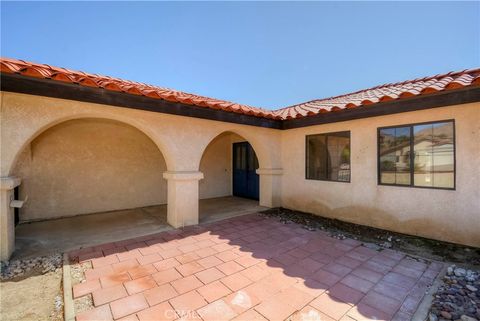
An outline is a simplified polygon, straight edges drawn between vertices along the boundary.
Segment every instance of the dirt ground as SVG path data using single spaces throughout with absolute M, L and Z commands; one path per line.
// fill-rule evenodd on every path
M 38 273 L 32 273 L 23 277 L 10 280 L 5 280 L 0 283 L 0 319 L 3 321 L 42 321 L 46 320 L 53 321 L 59 321 L 63 320 L 63 312 L 62 273 L 62 269 L 58 269 L 57 271 L 44 274 Z

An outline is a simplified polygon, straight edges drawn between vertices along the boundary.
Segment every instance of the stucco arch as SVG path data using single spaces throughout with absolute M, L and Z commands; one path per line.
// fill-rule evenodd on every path
M 258 159 L 259 164 L 260 168 L 270 168 L 272 163 L 270 153 L 268 149 L 267 141 L 262 141 L 261 137 L 258 137 L 258 135 L 253 135 L 242 129 L 228 129 L 214 132 L 206 135 L 203 143 L 199 148 L 199 154 L 196 160 L 196 167 L 198 171 L 200 167 L 200 163 L 205 152 L 208 146 L 218 137 L 222 135 L 230 133 L 235 134 L 241 137 L 250 143 Z
M 145 135 L 156 145 L 166 162 L 167 170 L 174 168 L 174 158 L 169 148 L 162 140 L 162 138 L 155 134 L 152 129 L 131 117 L 125 117 L 121 115 L 99 115 L 95 113 L 83 113 L 57 117 L 47 120 L 28 129 L 23 131 L 23 139 L 17 137 L 17 143 L 13 150 L 10 160 L 7 165 L 7 171 L 8 175 L 11 175 L 20 156 L 27 146 L 36 138 L 48 130 L 62 123 L 73 120 L 87 119 L 108 120 L 116 121 L 133 127 L 141 132 Z

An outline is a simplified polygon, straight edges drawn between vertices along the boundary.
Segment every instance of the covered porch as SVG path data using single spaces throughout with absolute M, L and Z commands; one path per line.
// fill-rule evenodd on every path
M 65 252 L 80 248 L 152 234 L 173 229 L 167 222 L 167 204 L 143 207 L 132 209 L 104 212 L 36 222 L 20 224 L 16 228 L 16 248 L 13 258 L 20 258 L 45 255 L 55 252 Z M 206 223 L 247 214 L 255 213 L 267 208 L 258 205 L 258 201 L 232 196 L 199 200 L 200 223 Z

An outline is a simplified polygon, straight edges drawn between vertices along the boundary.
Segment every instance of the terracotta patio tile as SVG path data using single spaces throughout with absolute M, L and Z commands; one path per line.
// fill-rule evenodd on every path
M 243 267 L 234 261 L 228 261 L 230 262 L 226 262 L 217 266 L 218 269 L 226 275 L 229 275 L 240 271 L 244 269 Z
M 341 283 L 338 283 L 329 289 L 327 293 L 333 297 L 334 297 L 341 300 L 342 301 L 351 305 L 356 304 L 363 298 L 365 294 L 362 292 L 349 287 Z
M 184 253 L 175 248 L 170 248 L 172 249 L 165 249 L 158 252 L 164 259 L 166 259 L 178 256 L 183 254 Z
M 345 256 L 343 256 L 335 260 L 336 263 L 341 264 L 351 269 L 354 269 L 361 265 L 364 262 L 359 260 L 358 260 Z
M 240 272 L 243 275 L 250 279 L 251 281 L 255 282 L 260 280 L 265 277 L 269 275 L 269 273 L 265 270 L 257 266 L 252 266 Z
M 178 317 L 172 306 L 167 302 L 165 302 L 155 305 L 147 309 L 141 311 L 137 313 L 138 317 L 140 321 L 155 321 L 174 320 Z
M 294 307 L 295 309 L 300 310 L 316 297 L 293 286 L 291 286 L 274 295 L 280 300 Z
M 351 274 L 340 280 L 342 281 L 340 282 L 349 287 L 355 289 L 364 293 L 366 293 L 375 285 L 374 283 L 356 276 Z
M 307 251 L 300 248 L 295 248 L 295 249 L 288 251 L 287 254 L 292 256 L 298 259 L 302 259 L 308 257 L 310 254 L 311 253 Z
M 210 268 L 202 271 L 195 274 L 196 277 L 205 284 L 215 281 L 225 276 L 225 274 L 224 274 L 214 267 Z
M 136 259 L 129 259 L 131 260 L 126 260 L 112 265 L 113 270 L 118 273 L 119 272 L 123 272 L 134 268 L 140 265 Z
M 382 320 L 386 321 L 391 320 L 391 316 L 388 315 L 383 312 L 362 303 L 360 303 L 354 307 L 346 314 L 350 317 L 356 320 L 368 321 L 369 320 Z
M 130 275 L 131 279 L 135 279 L 153 274 L 157 272 L 157 269 L 151 264 L 147 264 L 149 265 L 142 265 L 134 268 L 130 270 L 128 270 L 128 274 Z
M 164 284 L 157 287 L 155 287 L 144 292 L 144 295 L 149 305 L 152 306 L 168 300 L 178 295 L 178 294 L 174 288 L 169 284 Z
M 101 288 L 100 282 L 97 280 L 90 280 L 92 281 L 88 281 L 81 283 L 75 284 L 73 287 L 73 294 L 74 298 L 78 298 Z
M 209 303 L 221 298 L 230 294 L 231 292 L 226 286 L 219 281 L 216 281 L 209 284 L 208 284 L 196 289 L 197 292 L 201 294 L 204 299 Z
M 373 290 L 381 294 L 394 299 L 400 300 L 404 300 L 408 294 L 409 290 L 394 284 L 388 283 L 384 281 L 380 281 L 380 282 L 376 284 Z
M 289 316 L 297 310 L 294 307 L 284 302 L 280 299 L 276 297 L 272 297 L 254 307 L 254 309 L 267 319 L 272 320 L 284 320 Z
M 404 288 L 406 289 L 410 289 L 415 285 L 416 281 L 414 278 L 411 278 L 401 274 L 394 272 L 389 272 L 382 280 L 386 282 L 391 283 Z
M 334 261 L 334 258 L 322 252 L 318 251 L 317 251 L 313 253 L 309 256 L 309 257 L 319 262 L 324 264 L 328 264 L 333 261 Z
M 176 260 L 182 264 L 183 264 L 200 259 L 200 258 L 195 252 L 191 252 L 180 256 L 175 257 Z
M 337 275 L 330 272 L 325 271 L 321 269 L 311 276 L 312 279 L 316 280 L 321 283 L 326 285 L 331 286 L 340 281 L 341 277 Z
M 116 320 L 118 321 L 139 321 L 139 320 L 136 314 L 133 314 L 126 316 L 119 319 Z
M 152 274 L 152 276 L 159 286 L 160 285 L 182 278 L 182 276 L 178 271 L 173 268 L 171 268 L 171 269 L 159 271 L 159 272 Z
M 395 272 L 409 277 L 418 279 L 419 278 L 422 276 L 423 272 L 422 270 L 415 269 L 411 268 L 401 265 L 396 265 L 392 270 L 392 272 Z
M 231 261 L 240 257 L 238 254 L 231 250 L 226 250 L 228 251 L 224 251 L 217 254 L 214 256 L 225 262 Z
M 128 251 L 136 249 L 145 248 L 147 247 L 147 245 L 146 243 L 142 241 L 138 241 L 138 242 L 127 244 L 126 243 L 125 247 Z
M 362 264 L 362 267 L 366 268 L 379 273 L 386 274 L 391 270 L 391 267 L 380 263 L 375 261 L 370 260 Z
M 150 245 L 148 246 L 143 248 L 139 248 L 140 253 L 144 256 L 145 256 L 158 253 L 161 249 L 159 246 L 155 245 Z
M 246 268 L 253 266 L 258 263 L 259 263 L 259 259 L 256 258 L 249 255 L 245 255 L 235 259 L 235 263 L 236 262 Z
M 240 273 L 237 273 L 230 275 L 221 279 L 220 281 L 233 291 L 236 291 L 247 286 L 252 283 L 252 281 Z
M 184 244 L 186 245 L 181 245 L 177 248 L 180 252 L 184 253 L 188 253 L 199 249 L 201 248 L 196 244 Z
M 369 269 L 362 267 L 360 267 L 351 272 L 354 275 L 360 277 L 371 282 L 376 283 L 380 281 L 384 275 L 381 273 L 373 271 Z
M 427 266 L 427 264 L 423 262 L 418 261 L 407 257 L 408 258 L 405 258 L 399 262 L 399 266 L 403 266 L 408 268 L 418 270 L 422 272 L 426 270 Z
M 102 287 L 105 288 L 122 284 L 131 280 L 127 272 L 118 272 L 120 273 L 116 273 L 106 276 L 104 276 L 99 279 Z
M 382 256 L 383 255 L 378 255 L 374 257 L 369 261 L 376 263 L 384 265 L 389 267 L 392 268 L 396 265 L 397 265 L 397 261 L 388 257 Z
M 134 294 L 136 295 L 126 297 L 115 301 L 110 303 L 111 310 L 114 317 L 116 319 L 138 312 L 148 308 L 148 305 L 143 295 L 144 294 Z
M 250 309 L 236 317 L 231 321 L 267 321 L 263 316 L 253 309 Z
M 362 299 L 361 303 L 363 303 L 387 314 L 392 317 L 398 309 L 399 309 L 401 305 L 401 301 L 396 300 L 383 295 L 375 291 L 371 291 Z
M 113 320 L 112 314 L 111 313 L 110 308 L 108 305 L 104 305 L 99 307 L 79 313 L 76 317 L 76 321 L 92 321 L 105 320 L 105 321 L 109 320 Z
M 95 306 L 99 306 L 112 301 L 122 298 L 127 296 L 127 293 L 123 285 L 119 285 L 111 287 L 105 289 L 101 289 L 97 290 L 92 293 L 93 301 Z
M 421 301 L 423 297 L 414 297 L 410 295 L 406 297 L 406 298 L 403 302 L 400 308 L 400 311 L 409 314 L 413 314 L 416 312 L 417 308 Z
M 174 267 L 178 266 L 181 264 L 174 258 L 169 258 L 162 261 L 160 261 L 153 263 L 154 266 L 158 271 L 167 270 Z
M 163 260 L 163 258 L 158 254 L 149 254 L 151 255 L 142 256 L 137 258 L 137 260 L 140 264 L 141 265 L 145 265 L 149 264 Z
M 116 254 L 119 260 L 119 261 L 123 261 L 137 258 L 142 257 L 142 255 L 138 249 L 133 249 L 135 250 L 130 250 L 125 252 L 119 253 Z
M 228 244 L 224 242 L 217 244 L 213 246 L 212 245 L 212 249 L 216 250 L 217 252 L 221 252 L 226 251 L 231 249 L 231 246 Z
M 310 305 L 315 308 L 319 311 L 323 313 L 336 320 L 340 319 L 351 307 L 348 303 L 339 300 L 332 297 L 329 294 L 325 293 L 320 296 L 311 302 Z
M 232 310 L 230 306 L 220 299 L 209 304 L 197 310 L 198 313 L 204 321 L 214 321 L 229 320 L 235 317 L 238 314 L 233 310 Z
M 314 297 L 317 297 L 324 293 L 329 286 L 328 286 L 317 281 L 313 279 L 304 279 L 306 280 L 301 280 L 292 286 Z
M 323 313 L 314 308 L 310 306 L 305 307 L 299 311 L 295 312 L 289 319 L 289 321 L 336 321 L 335 319 L 331 318 Z
M 190 291 L 199 287 L 203 286 L 203 283 L 198 280 L 195 276 L 192 275 L 184 278 L 181 278 L 172 282 L 171 283 L 171 284 L 175 289 L 178 293 L 182 294 Z
M 176 269 L 184 276 L 188 276 L 204 270 L 203 266 L 202 266 L 198 263 L 194 261 L 188 263 L 177 266 Z
M 260 292 L 252 286 L 243 289 L 232 293 L 223 299 L 236 313 L 240 314 L 252 308 L 261 302 L 272 296 L 270 295 L 267 296 Z M 256 294 L 264 295 L 262 299 Z
M 79 263 L 81 263 L 92 260 L 92 259 L 99 258 L 103 257 L 103 252 L 101 251 L 92 251 L 94 252 L 90 252 L 79 254 L 78 257 Z
M 123 247 L 116 247 L 109 249 L 107 249 L 103 250 L 103 255 L 107 256 L 112 255 L 119 253 L 125 252 L 128 250 L 122 246 Z
M 338 263 L 332 262 L 322 267 L 322 270 L 335 274 L 341 277 L 343 277 L 350 273 L 352 270 L 352 269 L 343 265 Z
M 115 272 L 111 266 L 105 266 L 100 268 L 94 269 L 89 269 L 84 272 L 86 280 L 93 280 L 98 279 L 102 276 L 108 275 Z
M 92 259 L 92 264 L 93 268 L 99 268 L 105 266 L 106 266 L 119 262 L 119 261 L 116 255 L 108 255 L 108 256 L 97 258 Z
M 150 276 L 146 276 L 124 283 L 124 285 L 130 295 L 145 291 L 152 288 L 156 287 L 157 285 L 156 281 Z
M 199 257 L 204 258 L 213 255 L 217 253 L 217 251 L 210 247 L 206 247 L 195 251 L 195 252 Z
M 210 268 L 218 265 L 223 263 L 223 261 L 218 258 L 214 256 L 210 256 L 197 260 L 197 262 L 205 268 Z
M 208 304 L 202 297 L 202 296 L 195 291 L 192 291 L 181 295 L 174 298 L 169 301 L 179 316 L 190 315 L 196 310 Z

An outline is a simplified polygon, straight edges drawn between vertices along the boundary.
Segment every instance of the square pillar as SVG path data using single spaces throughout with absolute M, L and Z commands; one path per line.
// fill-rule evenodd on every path
M 260 177 L 260 196 L 259 205 L 272 208 L 281 206 L 281 176 L 283 173 L 283 169 L 279 168 L 260 168 L 255 171 Z
M 5 261 L 9 259 L 15 248 L 15 233 L 14 212 L 14 208 L 9 205 L 14 198 L 14 188 L 20 185 L 22 179 L 15 177 L 1 177 L 0 180 L 0 261 Z
M 199 180 L 204 178 L 203 173 L 196 171 L 169 171 L 163 173 L 163 177 L 167 180 L 168 184 L 167 222 L 175 228 L 191 225 L 195 225 L 199 223 Z

